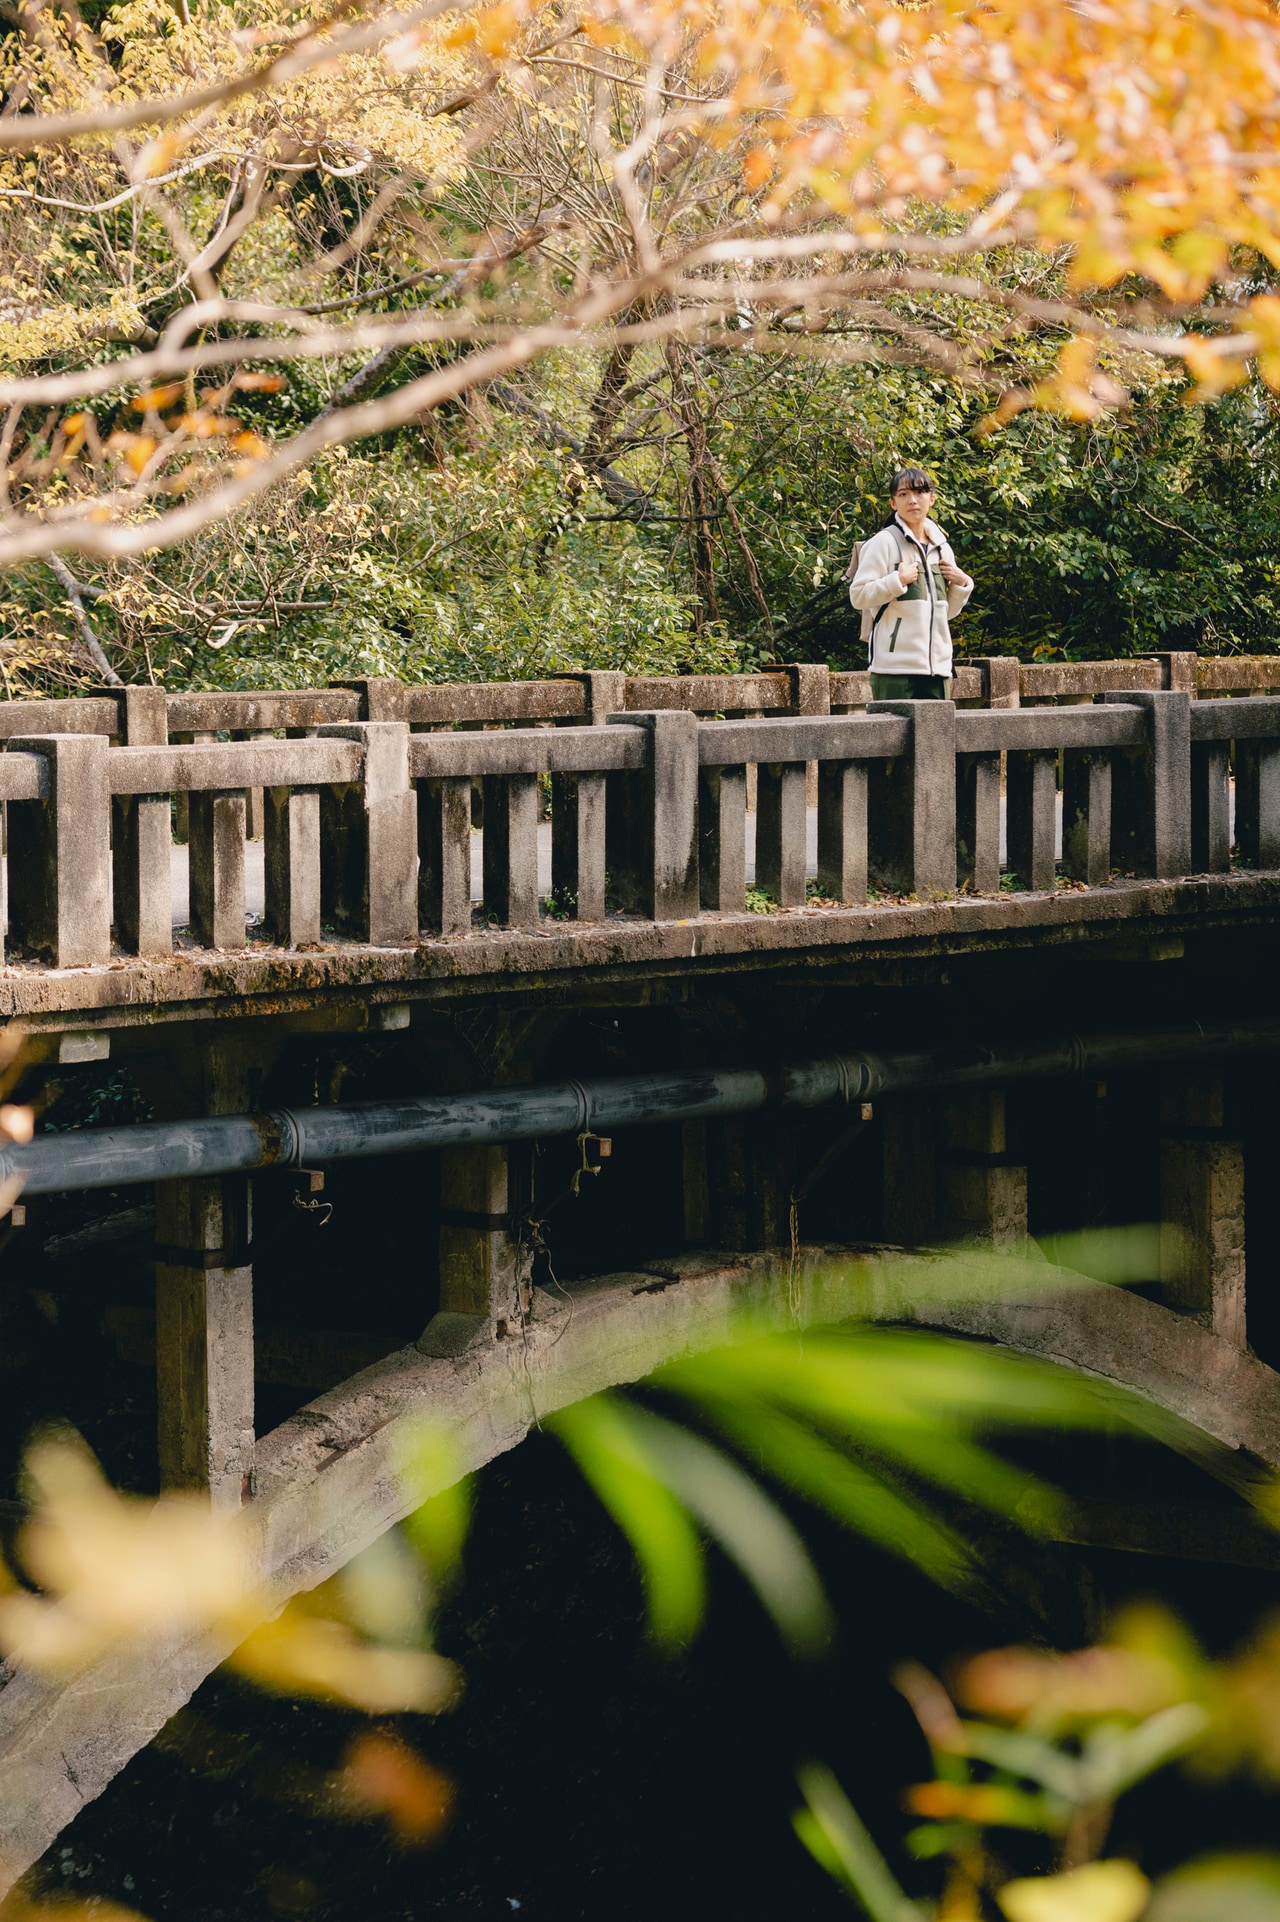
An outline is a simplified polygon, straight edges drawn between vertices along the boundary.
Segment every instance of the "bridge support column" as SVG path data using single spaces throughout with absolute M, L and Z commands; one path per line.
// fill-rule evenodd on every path
M 1005 1091 L 998 1089 L 979 1089 L 949 1098 L 944 1104 L 943 1125 L 945 1143 L 941 1173 L 941 1231 L 945 1239 L 984 1243 L 996 1248 L 1014 1250 L 1024 1247 L 1027 1235 L 1027 1168 L 1014 1164 L 1008 1152 Z
M 418 1343 L 427 1354 L 456 1354 L 480 1343 L 517 1333 L 521 1315 L 521 1279 L 511 1150 L 505 1143 L 445 1149 L 440 1158 L 441 1225 L 439 1235 L 440 1308 Z
M 708 1124 L 704 1121 L 687 1121 L 682 1124 L 681 1158 L 682 1162 L 683 1236 L 686 1246 L 696 1248 L 708 1245 L 711 1223 L 711 1207 L 708 1156 Z
M 162 1488 L 209 1491 L 214 1508 L 236 1508 L 250 1495 L 255 1446 L 252 1269 L 249 1262 L 250 1190 L 246 1176 L 173 1181 L 156 1184 L 156 1342 L 160 1475 Z
M 1199 1069 L 1165 1074 L 1161 1091 L 1161 1205 L 1160 1268 L 1166 1306 L 1195 1318 L 1238 1348 L 1245 1348 L 1245 1262 L 1244 1159 L 1242 1143 L 1227 1136 L 1223 1076 L 1220 1070 Z
M 887 1242 L 906 1247 L 934 1241 L 938 1233 L 938 1181 L 936 1113 L 933 1099 L 927 1095 L 895 1094 L 876 1101 L 876 1113 L 882 1132 L 882 1235 Z
M 156 1349 L 160 1483 L 162 1488 L 207 1491 L 215 1508 L 236 1509 L 251 1493 L 255 1448 L 253 1290 L 251 1260 L 251 1185 L 247 1175 L 167 1181 L 156 1183 Z M 213 1115 L 239 1113 L 254 1105 L 266 1052 L 261 1044 L 234 1037 L 170 1050 L 151 1090 L 159 1105 Z
M 790 1240 L 790 1196 L 793 1162 L 790 1131 L 783 1116 L 768 1111 L 713 1123 L 708 1129 L 708 1183 L 715 1244 L 735 1251 L 744 1252 L 787 1246 Z M 686 1160 L 686 1208 L 691 1197 Z

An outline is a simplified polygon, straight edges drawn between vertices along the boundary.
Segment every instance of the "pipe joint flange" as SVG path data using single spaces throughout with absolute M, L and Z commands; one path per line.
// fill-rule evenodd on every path
M 303 1162 L 303 1127 L 297 1116 L 289 1109 L 273 1109 L 263 1118 L 275 1136 L 276 1153 L 273 1157 L 276 1165 L 295 1169 L 301 1167 Z
M 578 1104 L 578 1116 L 573 1131 L 576 1136 L 591 1132 L 591 1098 L 589 1089 L 577 1080 L 569 1079 L 565 1085 L 573 1092 Z

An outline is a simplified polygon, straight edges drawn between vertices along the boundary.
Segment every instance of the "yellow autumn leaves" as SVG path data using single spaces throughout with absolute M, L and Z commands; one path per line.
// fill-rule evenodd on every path
M 395 1534 L 384 1536 L 337 1577 L 279 1609 L 257 1575 L 250 1523 L 246 1515 L 214 1516 L 205 1500 L 172 1494 L 151 1502 L 111 1490 L 90 1454 L 77 1442 L 48 1441 L 34 1447 L 26 1466 L 35 1508 L 17 1544 L 22 1565 L 38 1588 L 24 1589 L 11 1582 L 0 1593 L 0 1650 L 55 1680 L 68 1680 L 118 1645 L 202 1638 L 228 1651 L 231 1666 L 268 1689 L 347 1702 L 377 1715 L 403 1710 L 434 1711 L 448 1705 L 458 1685 L 455 1670 L 425 1643 L 424 1567 Z

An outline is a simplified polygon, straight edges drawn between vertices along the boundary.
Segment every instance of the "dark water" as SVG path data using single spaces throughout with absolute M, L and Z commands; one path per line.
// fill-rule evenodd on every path
M 840 1614 L 840 1643 L 827 1660 L 805 1669 L 786 1659 L 749 1593 L 724 1566 L 716 1570 L 708 1625 L 694 1651 L 675 1661 L 652 1654 L 642 1636 L 638 1589 L 627 1551 L 552 1439 L 537 1436 L 483 1475 L 465 1585 L 440 1622 L 439 1644 L 466 1672 L 466 1695 L 456 1711 L 436 1719 L 399 1718 L 391 1725 L 457 1785 L 454 1826 L 433 1853 L 400 1849 L 380 1822 L 334 1823 L 307 1799 L 316 1772 L 336 1767 L 363 1717 L 264 1697 L 224 1675 L 212 1678 L 158 1744 L 140 1756 L 49 1852 L 38 1873 L 44 1887 L 108 1893 L 165 1922 L 223 1922 L 255 1916 L 310 1916 L 352 1922 L 374 1917 L 615 1918 L 841 1918 L 853 1913 L 790 1835 L 794 1764 L 817 1756 L 834 1766 L 901 1873 L 922 1893 L 929 1882 L 895 1847 L 908 1824 L 899 1793 L 926 1770 L 925 1750 L 886 1673 L 900 1655 L 941 1666 L 958 1652 L 1029 1634 L 1071 1643 L 1093 1632 L 1110 1601 L 1145 1588 L 1171 1595 L 1214 1645 L 1227 1646 L 1275 1596 L 1276 1577 L 1224 1569 L 1189 1569 L 1117 1554 L 1002 1549 L 1006 1597 L 993 1616 L 941 1595 L 915 1574 L 810 1517 L 801 1518 Z M 1123 1803 L 1114 1839 L 1154 1872 L 1208 1846 L 1257 1844 L 1275 1834 L 1276 1805 L 1238 1789 L 1205 1795 L 1171 1773 Z M 1154 1483 L 1198 1476 L 1144 1453 L 1127 1477 Z M 1036 1866 L 1035 1842 L 1012 1851 L 1015 1867 Z

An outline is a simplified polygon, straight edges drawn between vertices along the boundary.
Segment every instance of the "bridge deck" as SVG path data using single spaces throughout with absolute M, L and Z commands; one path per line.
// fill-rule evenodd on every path
M 0 1019 L 21 1017 L 34 1028 L 133 1027 L 213 1017 L 286 1014 L 336 1000 L 369 1008 L 482 993 L 507 995 L 641 978 L 682 977 L 775 967 L 842 972 L 846 978 L 892 966 L 1030 946 L 1077 945 L 1101 953 L 1168 955 L 1193 936 L 1226 929 L 1269 928 L 1280 924 L 1280 871 L 1162 881 L 1118 880 L 1109 886 L 833 908 L 809 906 L 767 914 L 704 914 L 694 921 L 657 924 L 619 915 L 587 928 L 547 921 L 539 930 L 489 929 L 464 937 L 385 947 L 334 941 L 301 955 L 257 940 L 230 954 L 182 946 L 170 957 L 147 960 L 123 957 L 99 967 L 58 969 L 12 962 L 0 970 Z

